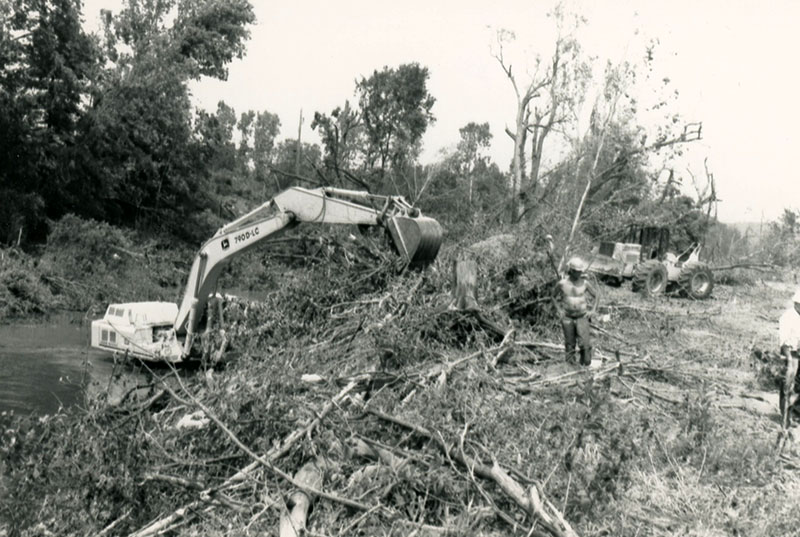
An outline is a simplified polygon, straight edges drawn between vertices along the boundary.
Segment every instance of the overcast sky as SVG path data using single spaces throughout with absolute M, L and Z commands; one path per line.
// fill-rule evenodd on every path
M 512 88 L 491 53 L 495 28 L 515 30 L 518 44 L 528 43 L 532 50 L 552 46 L 552 22 L 543 16 L 551 2 L 528 0 L 336 0 L 295 0 L 281 3 L 252 0 L 258 21 L 253 28 L 246 57 L 231 64 L 227 82 L 205 80 L 191 87 L 196 105 L 213 110 L 221 99 L 240 112 L 266 110 L 278 114 L 282 122 L 281 137 L 296 137 L 300 109 L 304 117 L 303 141 L 318 141 L 309 126 L 315 110 L 327 113 L 352 97 L 356 80 L 384 67 L 416 61 L 430 70 L 429 91 L 437 100 L 433 110 L 437 120 L 424 138 L 424 162 L 434 160 L 441 149 L 456 145 L 459 128 L 471 121 L 489 122 L 494 136 L 491 156 L 505 170 L 513 148 L 503 129 L 514 121 L 515 103 Z M 796 59 L 800 46 L 800 2 L 787 0 L 644 1 L 572 1 L 572 5 L 588 19 L 582 41 L 587 53 L 616 62 L 639 57 L 642 40 L 651 37 L 660 40 L 656 68 L 670 78 L 672 87 L 681 93 L 675 107 L 687 121 L 703 121 L 703 141 L 692 144 L 690 158 L 680 165 L 702 177 L 705 157 L 717 181 L 720 220 L 731 222 L 777 219 L 784 207 L 800 208 L 800 182 L 793 154 L 800 146 Z M 84 11 L 88 27 L 97 28 L 99 8 L 119 9 L 120 0 L 85 0 Z

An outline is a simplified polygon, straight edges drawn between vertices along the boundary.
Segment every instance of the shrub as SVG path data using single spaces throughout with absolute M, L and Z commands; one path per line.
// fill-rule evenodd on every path
M 0 319 L 18 318 L 45 314 L 55 307 L 57 302 L 47 285 L 42 282 L 35 269 L 35 263 L 32 258 L 15 249 L 0 250 Z
M 123 301 L 173 300 L 184 276 L 176 269 L 182 257 L 184 263 L 190 264 L 192 257 L 180 243 L 161 246 L 137 236 L 132 232 L 123 230 L 102 222 L 82 219 L 74 215 L 67 215 L 53 224 L 41 261 L 43 276 L 68 309 L 83 310 L 93 307 L 103 310 L 108 302 Z

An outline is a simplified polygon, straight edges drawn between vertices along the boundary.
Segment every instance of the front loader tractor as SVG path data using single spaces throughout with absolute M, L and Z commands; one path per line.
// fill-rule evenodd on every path
M 695 299 L 704 299 L 710 296 L 714 286 L 714 276 L 707 264 L 699 260 L 701 247 L 697 242 L 678 255 L 669 251 L 669 229 L 661 227 L 647 226 L 630 228 L 623 242 L 602 242 L 596 249 L 590 258 L 589 271 L 595 273 L 599 279 L 615 285 L 621 285 L 624 280 L 631 280 L 633 290 L 651 296 L 667 292 L 674 292 Z

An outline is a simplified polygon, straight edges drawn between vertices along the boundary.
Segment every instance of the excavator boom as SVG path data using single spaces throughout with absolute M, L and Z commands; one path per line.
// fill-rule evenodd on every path
M 192 265 L 183 298 L 172 326 L 172 343 L 168 345 L 160 343 L 155 358 L 177 361 L 189 355 L 194 337 L 205 307 L 211 295 L 215 293 L 218 278 L 224 266 L 231 258 L 248 250 L 268 239 L 273 239 L 288 227 L 303 223 L 372 225 L 386 227 L 396 249 L 409 267 L 416 268 L 430 264 L 436 257 L 442 241 L 442 228 L 436 220 L 423 216 L 402 197 L 373 195 L 366 192 L 323 187 L 314 189 L 294 187 L 281 192 L 269 201 L 221 228 L 201 248 Z M 118 323 L 113 314 L 118 311 L 135 312 L 137 303 L 116 305 L 108 310 L 114 318 L 95 321 L 93 325 L 92 345 L 109 349 L 110 331 L 103 340 L 101 330 L 114 331 Z M 151 332 L 163 340 L 166 336 L 162 327 L 154 331 L 155 324 L 150 322 Z M 180 355 L 175 357 L 176 335 L 183 338 Z M 164 311 L 175 305 L 162 303 L 151 303 L 150 308 L 159 308 L 155 304 L 163 304 Z M 152 342 L 144 341 L 136 347 L 142 349 Z M 137 356 L 147 356 L 147 351 L 140 351 Z M 95 323 L 99 323 L 95 338 Z M 123 337 L 124 343 L 131 343 Z

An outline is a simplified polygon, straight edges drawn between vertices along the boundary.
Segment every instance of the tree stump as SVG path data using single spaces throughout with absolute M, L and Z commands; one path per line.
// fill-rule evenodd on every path
M 478 311 L 479 307 L 477 299 L 477 262 L 474 258 L 462 259 L 455 260 L 453 267 L 453 283 L 454 295 L 449 309 L 461 311 Z
M 505 334 L 505 330 L 482 313 L 477 299 L 478 266 L 477 259 L 473 256 L 460 258 L 453 263 L 453 296 L 448 310 L 454 313 L 455 317 L 451 324 L 451 329 L 459 329 L 470 330 L 463 321 L 465 317 L 473 319 L 475 323 L 497 340 L 501 340 Z

